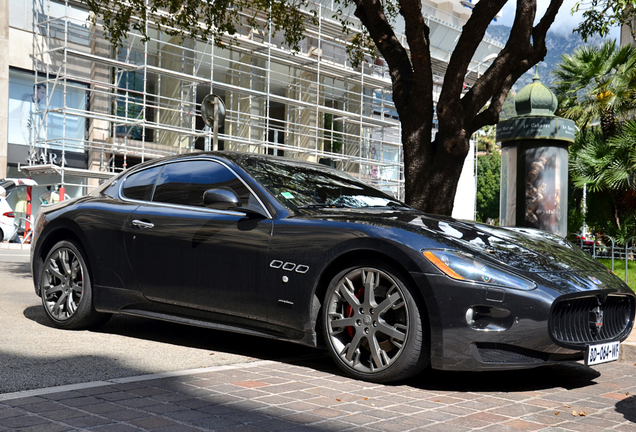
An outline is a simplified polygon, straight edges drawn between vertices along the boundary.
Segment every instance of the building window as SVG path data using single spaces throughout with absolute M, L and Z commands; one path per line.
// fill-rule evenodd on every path
M 54 1 L 46 2 L 35 2 L 32 0 L 10 0 L 11 4 L 9 10 L 9 26 L 28 31 L 34 31 L 34 18 L 40 27 L 37 32 L 62 40 L 65 38 L 66 24 L 68 24 L 68 42 L 74 44 L 84 46 L 88 46 L 90 32 L 88 26 L 88 19 L 89 15 L 88 11 L 79 7 L 69 4 Z
M 73 115 L 65 114 L 65 109 L 86 110 L 86 85 L 66 80 L 66 85 L 55 85 L 53 80 L 47 81 L 44 76 L 40 76 L 36 86 L 34 73 L 11 69 L 9 73 L 9 103 L 8 144 L 25 145 L 36 144 L 36 146 L 54 150 L 62 150 L 74 152 L 84 152 L 84 144 L 86 128 L 86 118 Z
M 115 99 L 114 112 L 113 114 L 125 121 L 125 124 L 115 124 L 115 136 L 119 138 L 126 138 L 141 141 L 153 141 L 154 134 L 152 129 L 148 128 L 144 131 L 140 124 L 145 120 L 154 121 L 154 109 L 146 106 L 146 112 L 144 112 L 144 93 L 146 84 L 144 84 L 144 72 L 122 70 L 116 76 L 117 94 Z M 117 59 L 121 61 L 138 65 L 143 65 L 143 53 L 138 51 L 127 48 L 122 48 L 118 54 Z M 155 99 L 146 93 L 146 104 L 150 104 Z M 155 77 L 150 76 L 148 81 L 154 81 Z

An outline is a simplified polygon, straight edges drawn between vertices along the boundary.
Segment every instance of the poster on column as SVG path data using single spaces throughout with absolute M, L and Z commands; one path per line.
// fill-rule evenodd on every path
M 567 202 L 567 149 L 555 147 L 526 148 L 525 159 L 525 226 L 540 229 L 557 234 L 566 235 L 563 231 L 567 225 L 567 211 L 560 203 Z

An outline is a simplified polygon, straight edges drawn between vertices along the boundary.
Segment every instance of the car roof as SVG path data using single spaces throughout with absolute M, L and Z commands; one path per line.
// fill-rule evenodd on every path
M 248 161 L 261 161 L 277 165 L 290 165 L 307 169 L 325 171 L 330 172 L 337 175 L 349 177 L 355 179 L 348 174 L 344 172 L 326 165 L 290 158 L 259 153 L 255 153 L 232 151 L 210 151 L 208 152 L 199 152 L 176 155 L 158 159 L 154 159 L 131 167 L 131 171 L 145 168 L 153 165 L 157 165 L 168 162 L 172 162 L 194 158 L 208 157 L 212 159 L 217 158 L 225 159 L 246 170 L 249 171 L 249 165 Z M 123 174 L 129 172 L 125 170 Z
M 8 178 L 4 179 L 0 179 L 0 186 L 4 188 L 7 192 L 12 189 L 19 186 L 36 186 L 39 184 L 35 180 L 31 179 L 23 178 Z

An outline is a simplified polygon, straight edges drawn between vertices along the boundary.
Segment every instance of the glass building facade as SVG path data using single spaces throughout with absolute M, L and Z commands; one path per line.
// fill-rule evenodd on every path
M 331 0 L 316 1 L 309 6 L 317 12 L 317 23 L 307 20 L 307 30 L 298 52 L 291 52 L 283 43 L 282 33 L 273 35 L 245 24 L 239 28 L 233 42 L 224 39 L 225 48 L 216 47 L 213 42 L 171 36 L 150 28 L 147 42 L 132 31 L 117 53 L 105 39 L 101 28 L 88 23 L 88 12 L 79 2 L 43 0 L 9 0 L 11 37 L 32 45 L 31 68 L 24 67 L 26 60 L 12 60 L 9 80 L 8 173 L 20 176 L 15 169 L 26 166 L 28 175 L 59 176 L 58 183 L 77 194 L 88 192 L 108 173 L 116 173 L 146 159 L 213 148 L 212 132 L 199 115 L 203 98 L 210 93 L 220 96 L 227 112 L 218 134 L 218 149 L 266 153 L 329 164 L 403 199 L 403 170 L 400 123 L 393 104 L 388 69 L 382 59 L 367 57 L 360 67 L 352 67 L 345 49 L 350 41 L 333 17 L 337 5 Z M 424 1 L 422 9 L 431 31 L 436 96 L 440 92 L 446 62 L 470 10 L 447 6 L 449 2 Z M 479 60 L 500 51 L 501 45 L 486 38 L 480 45 L 466 77 L 468 84 L 488 67 Z M 407 45 L 397 22 L 398 37 Z M 38 172 L 37 166 L 49 165 Z

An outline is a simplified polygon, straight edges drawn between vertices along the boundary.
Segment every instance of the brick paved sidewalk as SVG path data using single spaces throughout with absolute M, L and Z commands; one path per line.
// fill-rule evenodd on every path
M 142 430 L 165 431 L 214 430 L 233 431 L 406 431 L 415 430 L 458 431 L 480 429 L 489 431 L 600 431 L 605 430 L 636 431 L 636 366 L 623 363 L 600 365 L 595 370 L 579 365 L 564 366 L 512 372 L 456 373 L 430 371 L 405 385 L 377 385 L 353 380 L 340 375 L 328 358 L 320 357 L 296 364 L 265 361 L 151 376 L 117 379 L 109 381 L 0 395 L 0 430 L 49 431 L 83 430 L 98 431 L 133 431 Z

